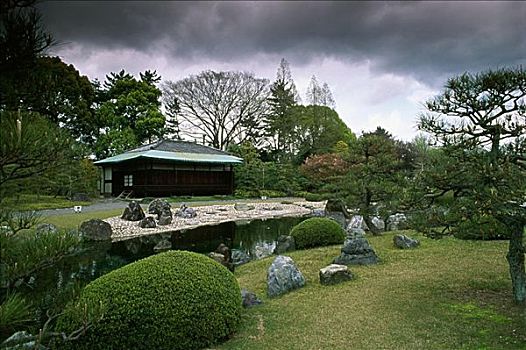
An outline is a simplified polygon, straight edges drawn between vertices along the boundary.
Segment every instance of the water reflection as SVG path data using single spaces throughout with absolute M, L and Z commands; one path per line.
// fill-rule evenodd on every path
M 190 230 L 185 230 L 168 233 L 145 236 L 117 242 L 95 242 L 85 243 L 78 254 L 64 259 L 59 263 L 41 272 L 23 289 L 33 298 L 41 299 L 54 292 L 63 289 L 66 285 L 74 283 L 84 285 L 104 274 L 137 260 L 147 257 L 156 253 L 160 245 L 175 250 L 187 250 L 202 253 L 207 253 L 215 250 L 221 242 L 233 250 L 239 250 L 245 254 L 251 259 L 257 259 L 271 255 L 276 245 L 276 241 L 279 236 L 290 232 L 291 228 L 306 218 L 283 218 L 279 219 L 258 220 L 239 222 L 230 222 L 212 226 L 206 226 Z

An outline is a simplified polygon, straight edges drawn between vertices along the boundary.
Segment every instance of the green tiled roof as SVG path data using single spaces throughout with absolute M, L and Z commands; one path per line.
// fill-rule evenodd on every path
M 135 150 L 94 162 L 97 165 L 117 163 L 129 160 L 140 158 L 162 159 L 165 160 L 196 163 L 236 164 L 242 163 L 242 159 L 238 157 L 230 155 L 220 151 L 216 154 L 208 153 L 191 153 L 185 152 L 163 151 L 149 149 L 147 150 L 139 151 Z

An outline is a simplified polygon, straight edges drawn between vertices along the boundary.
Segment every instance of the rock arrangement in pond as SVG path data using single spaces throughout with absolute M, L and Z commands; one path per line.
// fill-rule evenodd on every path
M 378 263 L 378 258 L 374 250 L 364 236 L 360 234 L 353 235 L 349 235 L 345 241 L 343 246 L 341 249 L 341 254 L 333 260 L 333 264 L 348 265 L 367 265 L 374 264 Z
M 353 275 L 346 265 L 332 264 L 324 268 L 320 269 L 319 273 L 320 283 L 323 285 L 331 285 L 340 283 L 351 280 L 353 279 Z
M 221 243 L 214 252 L 209 252 L 208 256 L 219 263 L 224 266 L 232 272 L 234 272 L 235 266 L 235 265 L 232 260 L 232 257 L 230 249 L 223 243 Z
M 201 206 L 193 208 L 183 207 L 183 210 L 176 210 L 181 216 L 172 213 L 165 210 L 157 220 L 157 227 L 145 229 L 141 228 L 136 221 L 143 220 L 130 221 L 120 217 L 114 217 L 103 220 L 111 224 L 113 231 L 112 241 L 116 241 L 124 239 L 157 233 L 170 232 L 186 229 L 191 229 L 202 226 L 218 224 L 231 221 L 267 219 L 276 218 L 310 216 L 313 211 L 324 207 L 325 202 L 311 202 L 300 201 L 287 203 L 281 202 L 278 206 L 275 202 L 265 203 L 254 203 L 249 205 L 255 209 L 244 211 L 235 210 L 234 204 L 228 204 L 205 206 Z M 271 255 L 275 246 L 262 247 L 257 255 Z
M 194 218 L 197 216 L 197 211 L 196 213 L 195 209 L 187 207 L 186 204 L 183 203 L 179 209 L 176 213 L 175 216 L 182 218 L 187 218 L 185 219 Z
M 139 203 L 135 201 L 131 201 L 125 209 L 121 217 L 121 219 L 128 221 L 139 221 L 145 218 L 145 214 L 142 208 Z
M 139 227 L 144 228 L 153 228 L 157 227 L 157 225 L 154 217 L 152 216 L 147 216 L 139 222 Z
M 305 284 L 305 279 L 303 275 L 299 270 L 292 259 L 290 257 L 279 255 L 274 260 L 268 270 L 267 277 L 267 292 L 269 297 L 275 297 L 286 293 L 292 290 L 303 287 Z
M 243 251 L 242 251 L 238 249 L 232 249 L 231 252 L 231 256 L 232 262 L 234 266 L 238 266 L 247 263 L 251 261 L 251 257 Z
M 273 253 L 278 255 L 282 254 L 286 252 L 293 251 L 296 249 L 295 244 L 295 238 L 289 235 L 280 235 L 277 240 L 276 247 L 273 252 Z
M 171 217 L 171 206 L 166 200 L 161 198 L 157 198 L 150 202 L 148 206 L 148 214 L 152 214 L 157 216 L 157 220 L 159 220 L 162 214 L 165 213 L 169 212 Z
M 80 226 L 79 231 L 82 237 L 87 240 L 100 241 L 111 240 L 112 234 L 112 228 L 110 224 L 102 220 L 98 219 L 90 219 L 92 220 L 84 221 Z
M 393 238 L 393 242 L 395 246 L 396 247 L 402 249 L 409 249 L 418 247 L 421 243 L 417 240 L 409 237 L 408 236 L 399 234 L 400 235 L 395 235 Z

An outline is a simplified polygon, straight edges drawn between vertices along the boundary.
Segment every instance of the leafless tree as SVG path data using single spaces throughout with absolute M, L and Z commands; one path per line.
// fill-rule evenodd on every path
M 269 95 L 269 83 L 267 79 L 256 78 L 252 73 L 231 71 L 225 72 L 215 72 L 209 70 L 175 82 L 167 81 L 163 84 L 163 99 L 168 112 L 176 112 L 181 135 L 189 136 L 204 141 L 214 147 L 225 150 L 230 144 L 240 143 L 246 140 L 255 141 L 262 132 L 262 126 L 263 118 L 268 108 L 266 101 Z M 178 111 L 169 111 L 170 107 L 168 103 L 177 100 Z

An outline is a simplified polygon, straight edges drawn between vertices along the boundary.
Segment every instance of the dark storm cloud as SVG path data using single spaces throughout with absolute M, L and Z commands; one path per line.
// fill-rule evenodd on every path
M 416 77 L 429 83 L 434 83 L 453 73 L 526 63 L 526 2 L 283 2 L 60 2 L 41 3 L 47 28 L 62 42 L 76 43 L 90 49 L 131 48 L 145 52 L 163 47 L 167 53 L 178 59 L 207 59 L 231 61 L 246 58 L 258 53 L 276 54 L 298 62 L 307 63 L 313 59 L 327 56 L 351 62 L 369 60 L 373 68 L 383 72 L 393 72 Z

